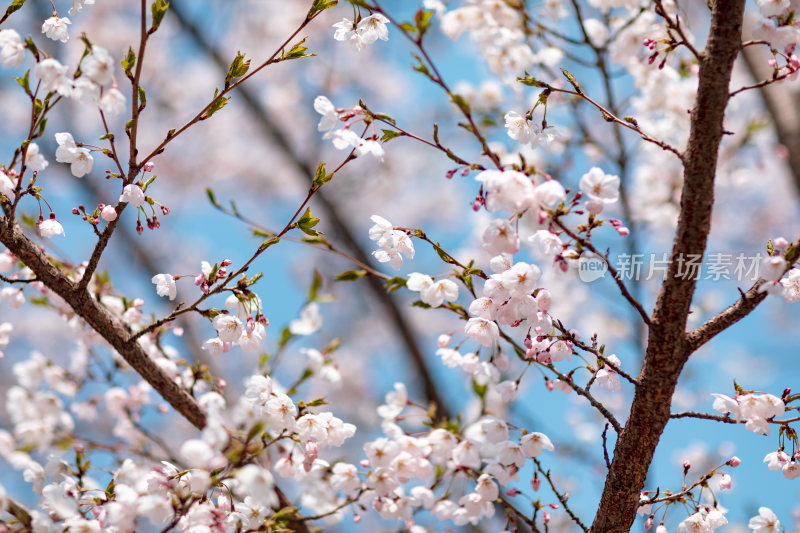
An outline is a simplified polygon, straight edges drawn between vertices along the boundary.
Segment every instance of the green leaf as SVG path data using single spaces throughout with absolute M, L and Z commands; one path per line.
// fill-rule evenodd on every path
M 124 71 L 129 78 L 133 78 L 133 68 L 135 64 L 136 60 L 136 56 L 134 50 L 130 46 L 126 57 L 121 60 L 121 65 Z
M 215 198 L 215 195 L 212 189 L 207 187 L 205 190 L 207 196 L 211 204 L 219 209 L 220 205 Z
M 583 94 L 583 92 L 577 81 L 574 76 L 565 69 L 561 69 L 562 73 L 573 87 L 578 94 Z
M 390 293 L 398 289 L 406 286 L 407 281 L 404 277 L 395 276 L 385 281 L 385 285 L 384 286 L 387 292 Z
M 257 422 L 248 432 L 246 440 L 248 442 L 254 439 L 264 431 L 264 427 L 261 422 Z
M 278 342 L 279 347 L 284 347 L 288 342 L 291 339 L 292 335 L 288 327 L 284 327 L 281 331 L 281 332 L 280 338 Z
M 19 84 L 28 95 L 32 95 L 30 88 L 29 81 L 29 77 L 30 71 L 26 70 L 25 74 L 21 77 L 14 77 L 15 81 Z
M 318 292 L 322 285 L 323 281 L 322 277 L 318 270 L 314 269 L 312 280 L 308 293 L 308 299 L 309 303 L 318 300 Z
M 429 70 L 427 66 L 419 56 L 415 55 L 413 56 L 419 63 L 411 68 L 416 71 L 426 76 L 430 79 L 435 79 Z
M 37 131 L 33 136 L 34 139 L 42 136 L 44 133 L 48 119 L 46 118 L 42 118 Z
M 276 244 L 280 242 L 280 238 L 276 237 L 274 237 L 264 242 L 259 246 L 258 251 L 259 253 Z
M 541 88 L 548 88 L 547 84 L 531 76 L 526 72 L 524 77 L 518 77 L 517 81 L 524 85 L 536 87 Z
M 151 6 L 152 21 L 152 25 L 149 31 L 151 33 L 156 31 L 160 25 L 169 7 L 169 3 L 162 0 L 156 0 Z
M 413 308 L 414 307 L 418 307 L 424 309 L 431 309 L 432 307 L 431 305 L 421 301 L 422 300 L 417 300 L 412 303 Z
M 634 126 L 635 127 L 639 127 L 638 122 L 634 117 L 630 116 L 624 116 L 623 119 L 626 122 Z
M 210 117 L 215 113 L 221 109 L 227 104 L 231 97 L 223 96 L 216 96 L 219 94 L 219 90 L 217 87 L 214 94 L 215 98 L 203 115 L 201 116 L 201 120 L 206 119 Z
M 299 509 L 293 506 L 289 506 L 283 508 L 277 512 L 273 515 L 272 520 L 276 522 L 287 522 L 295 516 Z
M 338 0 L 315 0 L 311 7 L 308 14 L 308 19 L 314 16 L 318 13 L 325 10 L 337 5 Z
M 246 284 L 248 287 L 252 286 L 258 282 L 263 276 L 263 272 L 258 272 L 260 273 L 255 274 L 251 279 L 247 280 Z
M 328 403 L 322 398 L 318 398 L 304 404 L 308 407 L 314 407 L 318 406 L 327 405 Z
M 335 281 L 355 281 L 364 277 L 368 274 L 366 270 L 349 270 L 341 273 L 335 278 Z
M 13 0 L 12 2 L 6 10 L 5 17 L 7 17 L 17 11 L 25 4 L 26 0 Z
M 319 235 L 318 231 L 312 229 L 320 220 L 319 218 L 315 218 L 311 211 L 308 207 L 302 216 L 296 224 L 298 228 L 308 235 L 315 236 Z
M 237 50 L 237 55 L 231 64 L 225 78 L 225 82 L 226 86 L 236 78 L 243 76 L 249 70 L 250 64 L 250 60 L 244 61 L 245 55 L 238 51 Z
M 466 100 L 462 96 L 452 92 L 451 97 L 451 101 L 456 105 L 466 114 L 470 114 L 470 107 Z
M 302 45 L 306 39 L 303 39 L 298 43 L 291 48 L 288 52 L 284 52 L 279 60 L 289 60 L 312 56 L 316 55 L 307 52 L 308 48 Z
M 139 106 L 139 110 L 145 109 L 146 105 L 146 93 L 144 87 L 140 86 L 138 88 L 138 95 L 140 103 Z
M 771 256 L 773 255 L 775 250 L 773 241 L 770 239 L 767 244 L 766 246 L 766 250 L 768 255 Z
M 307 235 L 309 236 L 302 237 L 301 241 L 305 243 L 312 244 L 318 244 L 327 245 L 328 243 L 327 239 L 326 239 L 320 235 Z
M 472 384 L 473 388 L 473 391 L 477 394 L 480 399 L 483 399 L 486 393 L 488 386 L 488 384 L 479 385 L 473 378 Z
M 399 24 L 399 28 L 407 32 L 413 33 L 417 33 L 417 28 L 412 24 L 408 22 L 404 22 L 404 23 Z
M 792 265 L 797 258 L 799 250 L 796 246 L 789 246 L 786 251 L 784 256 L 787 261 Z
M 434 12 L 420 9 L 422 10 L 417 11 L 414 18 L 417 28 L 417 30 L 421 37 L 429 29 L 431 17 L 433 16 Z
M 397 137 L 405 135 L 404 133 L 397 131 L 392 130 L 388 130 L 382 129 L 382 135 L 380 139 L 381 142 L 385 143 Z
M 24 41 L 27 49 L 33 54 L 38 63 L 40 59 L 40 54 L 38 49 L 36 45 L 33 40 L 29 36 Z
M 326 175 L 326 168 L 324 163 L 320 162 L 317 168 L 312 184 L 315 187 L 319 187 L 327 183 L 332 179 L 333 175 Z

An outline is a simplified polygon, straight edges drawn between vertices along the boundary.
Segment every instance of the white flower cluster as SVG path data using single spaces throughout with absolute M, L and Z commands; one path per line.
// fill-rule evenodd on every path
M 356 23 L 346 18 L 332 26 L 337 29 L 334 34 L 334 40 L 348 42 L 358 50 L 362 50 L 366 46 L 372 44 L 378 40 L 388 41 L 388 29 L 386 25 L 390 20 L 380 13 L 375 13 L 361 19 Z
M 768 420 L 773 417 L 782 415 L 785 410 L 785 404 L 781 399 L 771 394 L 764 394 L 750 393 L 737 395 L 733 398 L 725 395 L 714 393 L 713 407 L 718 413 L 732 414 L 737 421 L 746 420 L 745 428 L 749 431 L 766 435 L 770 435 L 770 430 Z
M 347 121 L 363 114 L 363 110 L 358 106 L 352 109 L 338 110 L 326 96 L 316 96 L 313 109 L 323 116 L 318 123 L 318 131 L 325 132 L 323 139 L 331 139 L 334 147 L 340 150 L 352 149 L 357 157 L 368 153 L 382 161 L 384 154 L 383 146 L 375 137 L 366 140 L 351 130 L 352 122 L 337 130 L 336 125 L 341 121 Z
M 477 0 L 441 14 L 441 31 L 452 40 L 456 40 L 465 32 L 469 32 L 477 47 L 488 63 L 490 70 L 510 81 L 517 75 L 539 62 L 553 66 L 559 62 L 564 55 L 552 48 L 547 48 L 536 54 L 526 41 L 523 22 L 518 11 L 513 9 L 504 2 L 493 0 Z
M 679 531 L 684 531 L 688 533 L 711 533 L 716 529 L 726 525 L 728 522 L 723 513 L 723 511 L 715 507 L 711 508 L 702 507 L 699 511 L 691 515 L 681 522 L 678 527 Z
M 363 445 L 367 460 L 360 463 L 368 469 L 365 482 L 360 481 L 356 466 L 347 464 L 335 465 L 331 484 L 351 496 L 357 495 L 359 490 L 358 502 L 361 506 L 374 509 L 385 519 L 398 519 L 411 526 L 418 511 L 427 509 L 438 521 L 451 521 L 457 526 L 476 524 L 482 519 L 493 516 L 495 500 L 499 497 L 499 487 L 517 479 L 517 474 L 530 457 L 537 457 L 545 450 L 553 451 L 554 447 L 549 438 L 542 433 L 524 433 L 519 440 L 509 438 L 510 429 L 504 421 L 491 416 L 484 416 L 465 428 L 462 436 L 440 427 L 423 433 L 406 433 L 396 422 L 408 405 L 407 393 L 404 384 L 396 383 L 393 391 L 386 395 L 386 404 L 378 407 L 385 435 Z M 461 496 L 451 495 L 448 499 L 435 495 L 436 486 L 449 486 L 440 480 L 460 476 L 465 471 L 474 482 Z
M 225 300 L 225 307 L 230 312 L 218 314 L 212 321 L 213 326 L 217 332 L 217 337 L 206 340 L 203 344 L 203 349 L 214 356 L 229 352 L 232 345 L 236 345 L 246 352 L 255 352 L 259 350 L 266 339 L 265 319 L 260 321 L 262 303 L 260 298 L 254 294 L 241 300 L 237 296 L 232 294 Z M 171 276 L 167 274 L 154 277 L 152 282 L 157 284 L 158 295 L 172 295 L 174 280 L 170 281 Z M 204 279 L 211 273 L 212 267 L 207 262 L 203 261 L 201 266 Z
M 34 69 L 34 74 L 41 82 L 44 92 L 56 92 L 63 96 L 73 98 L 85 104 L 98 105 L 101 111 L 108 115 L 117 115 L 124 112 L 126 104 L 125 96 L 118 90 L 114 82 L 111 87 L 102 87 L 113 81 L 114 67 L 114 61 L 108 51 L 98 46 L 92 46 L 91 53 L 84 57 L 81 63 L 81 76 L 75 79 L 68 75 L 68 67 L 52 57 L 43 59 L 37 63 Z
M 413 259 L 415 252 L 412 240 L 406 232 L 399 230 L 395 230 L 391 222 L 377 215 L 373 215 L 370 219 L 375 223 L 369 230 L 369 239 L 375 241 L 379 249 L 372 253 L 376 260 L 380 262 L 388 262 L 395 270 L 399 270 L 403 263 L 403 254 L 409 259 Z

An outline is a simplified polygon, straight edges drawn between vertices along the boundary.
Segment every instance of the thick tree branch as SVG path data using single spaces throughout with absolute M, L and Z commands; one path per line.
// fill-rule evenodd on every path
M 700 53 L 699 83 L 696 102 L 691 114 L 691 129 L 688 143 L 683 155 L 684 176 L 679 219 L 667 275 L 652 314 L 644 363 L 635 392 L 628 421 L 618 439 L 614 455 L 591 531 L 595 533 L 621 533 L 629 531 L 635 518 L 640 493 L 661 434 L 670 416 L 671 399 L 681 371 L 691 352 L 685 331 L 689 309 L 696 283 L 692 276 L 679 276 L 679 258 L 694 254 L 704 254 L 710 229 L 718 151 L 723 132 L 722 122 L 729 97 L 729 84 L 734 61 L 740 48 L 744 0 L 724 1 L 717 0 L 712 6 L 711 22 L 706 50 Z
M 129 341 L 130 333 L 109 311 L 95 300 L 86 289 L 79 287 L 52 264 L 38 245 L 26 237 L 17 222 L 6 217 L 0 224 L 0 241 L 26 265 L 31 269 L 42 283 L 59 296 L 100 335 L 172 406 L 197 428 L 204 428 L 207 416 L 190 395 L 163 372 L 136 341 Z

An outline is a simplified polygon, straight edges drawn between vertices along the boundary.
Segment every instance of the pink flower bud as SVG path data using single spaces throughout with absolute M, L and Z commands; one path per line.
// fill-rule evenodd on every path
M 117 213 L 114 207 L 115 206 L 107 205 L 102 208 L 101 213 L 101 217 L 105 220 L 109 222 L 115 220 L 117 217 Z
M 447 334 L 443 334 L 438 337 L 437 342 L 437 346 L 440 348 L 445 348 L 450 345 L 451 340 L 451 336 Z
M 738 467 L 741 463 L 742 462 L 737 456 L 733 456 L 732 458 L 728 460 L 726 464 L 732 467 Z
M 520 492 L 520 491 L 514 488 L 511 488 L 507 490 L 506 494 L 511 497 L 513 497 L 521 493 Z
M 245 330 L 248 335 L 250 335 L 253 331 L 255 327 L 255 322 L 252 316 L 248 316 L 247 318 Z
M 547 219 L 548 215 L 546 210 L 540 210 L 538 218 L 538 222 L 540 225 L 544 223 Z
M 318 455 L 318 449 L 317 445 L 314 441 L 310 440 L 305 445 L 303 466 L 305 471 L 308 472 L 312 469 L 314 461 L 315 461 Z
M 625 227 L 621 227 L 617 229 L 618 234 L 622 236 L 627 236 L 631 233 L 630 232 L 629 228 Z
M 547 524 L 549 523 L 551 519 L 551 516 L 547 511 L 543 512 L 543 521 L 546 525 Z
M 137 219 L 136 231 L 138 235 L 142 235 L 143 231 L 143 227 L 140 221 L 138 220 Z
M 218 378 L 217 381 L 217 386 L 222 389 L 224 389 L 227 385 L 227 381 L 222 378 Z
M 726 474 L 722 474 L 719 485 L 721 491 L 722 490 L 727 490 L 731 489 L 732 483 L 732 478 L 729 474 L 725 473 Z
M 788 245 L 789 244 L 787 240 L 783 237 L 778 237 L 773 240 L 773 245 L 777 248 L 785 249 Z
M 539 490 L 541 483 L 541 481 L 537 474 L 535 474 L 533 479 L 532 480 L 531 485 L 532 483 L 532 487 L 535 492 Z
M 202 285 L 205 280 L 204 274 L 200 273 L 195 278 L 194 282 L 196 286 L 198 286 Z
M 604 204 L 601 200 L 595 200 L 593 199 L 588 201 L 584 204 L 587 211 L 592 215 L 598 215 L 603 212 Z
M 546 379 L 546 387 L 548 391 L 552 392 L 554 389 L 554 384 L 552 380 Z
M 72 212 L 74 215 L 78 215 L 79 214 L 79 210 L 77 208 L 73 208 L 72 211 Z
M 152 162 L 148 162 L 144 164 L 143 169 L 146 172 L 151 172 L 154 168 L 154 163 Z
M 684 473 L 689 472 L 687 471 L 691 468 L 691 464 L 690 461 L 686 460 L 683 464 Z
M 161 206 L 162 214 L 165 215 L 165 216 L 170 214 L 170 209 L 166 206 L 163 205 Z
M 558 509 L 560 508 L 559 504 L 555 503 L 551 503 L 547 505 L 553 509 Z
M 645 531 L 646 531 L 650 530 L 653 524 L 653 518 L 654 517 L 650 516 L 645 520 L 644 527 Z

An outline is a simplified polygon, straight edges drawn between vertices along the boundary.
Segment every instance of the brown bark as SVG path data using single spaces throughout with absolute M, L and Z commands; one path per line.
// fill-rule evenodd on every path
M 618 439 L 598 510 L 591 528 L 591 533 L 621 533 L 629 531 L 635 518 L 639 498 L 656 446 L 669 418 L 672 395 L 683 367 L 691 352 L 686 333 L 687 317 L 697 280 L 678 277 L 678 257 L 704 253 L 710 228 L 714 194 L 714 182 L 719 146 L 723 133 L 723 116 L 729 97 L 729 84 L 734 61 L 740 48 L 744 0 L 718 1 L 712 7 L 710 31 L 706 48 L 700 55 L 699 83 L 696 102 L 691 114 L 691 127 L 689 140 L 683 156 L 684 176 L 678 225 L 671 255 L 671 262 L 652 315 L 644 363 L 635 392 L 628 421 Z

